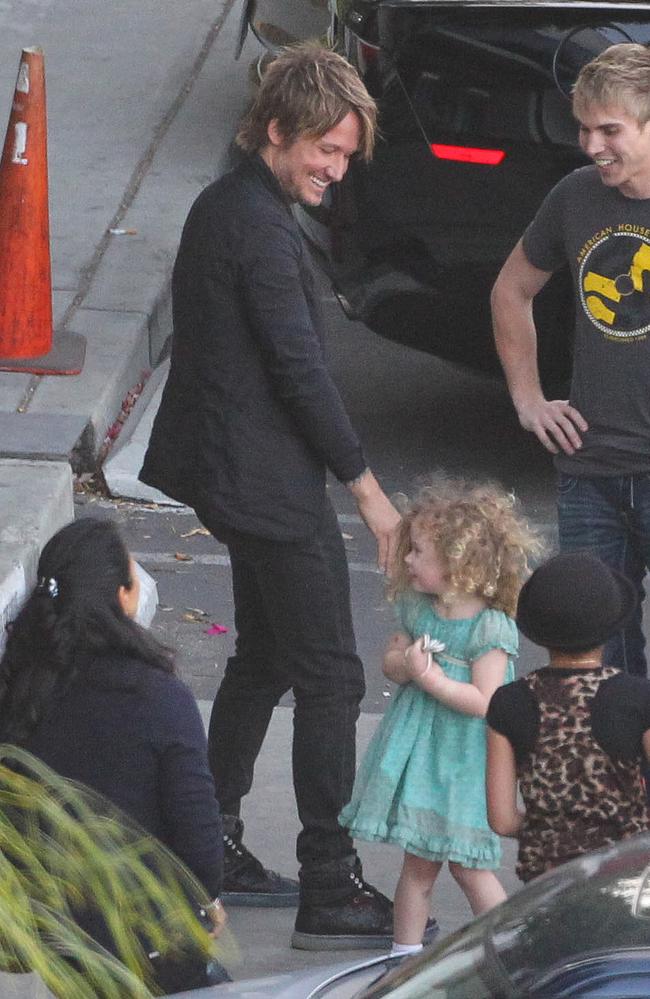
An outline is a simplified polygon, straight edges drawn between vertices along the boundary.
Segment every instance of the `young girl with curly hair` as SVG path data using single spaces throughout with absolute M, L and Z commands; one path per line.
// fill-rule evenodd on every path
M 513 679 L 513 660 L 518 650 L 517 629 L 512 619 L 520 587 L 528 573 L 528 559 L 542 548 L 536 537 L 516 510 L 514 498 L 495 485 L 479 485 L 439 476 L 424 487 L 405 512 L 389 597 L 395 600 L 400 629 L 388 639 L 382 671 L 400 686 L 374 735 L 358 771 L 351 800 L 339 818 L 355 838 L 399 844 L 406 851 L 395 896 L 393 953 L 409 953 L 421 949 L 433 886 L 444 862 L 465 894 L 474 914 L 482 913 L 506 898 L 494 871 L 500 866 L 500 842 L 488 826 L 485 801 L 486 709 L 498 686 Z

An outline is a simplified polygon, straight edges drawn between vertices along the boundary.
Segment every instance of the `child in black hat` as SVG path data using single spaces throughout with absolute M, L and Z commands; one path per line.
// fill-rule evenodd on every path
M 497 834 L 519 838 L 517 874 L 524 882 L 576 856 L 650 829 L 650 819 L 640 767 L 650 758 L 650 681 L 601 663 L 602 646 L 634 612 L 638 599 L 633 584 L 586 551 L 556 555 L 537 569 L 523 587 L 519 597 L 516 620 L 521 633 L 549 651 L 549 664 L 494 692 L 488 710 L 487 800 L 489 825 Z M 517 805 L 517 783 L 526 809 L 522 812 Z

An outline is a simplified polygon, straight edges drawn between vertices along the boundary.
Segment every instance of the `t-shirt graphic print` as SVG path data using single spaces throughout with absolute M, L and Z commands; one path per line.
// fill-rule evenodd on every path
M 617 227 L 607 226 L 586 243 L 578 255 L 580 300 L 586 316 L 607 338 L 626 339 L 645 337 L 650 329 L 650 229 L 630 223 L 620 223 Z

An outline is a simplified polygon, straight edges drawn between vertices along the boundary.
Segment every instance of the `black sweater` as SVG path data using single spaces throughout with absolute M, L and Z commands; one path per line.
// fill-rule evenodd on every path
M 223 847 L 220 813 L 207 760 L 207 744 L 202 720 L 192 693 L 181 681 L 169 674 L 136 661 L 99 658 L 56 700 L 23 747 L 63 776 L 85 784 L 110 800 L 180 857 L 214 898 L 221 890 Z

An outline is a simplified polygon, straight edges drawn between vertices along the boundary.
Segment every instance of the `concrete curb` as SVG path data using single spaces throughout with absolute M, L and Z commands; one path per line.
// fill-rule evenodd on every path
M 6 626 L 17 614 L 26 595 L 34 584 L 38 560 L 43 546 L 56 531 L 74 519 L 72 472 L 70 464 L 65 462 L 0 459 L 0 497 L 3 513 L 0 523 L 0 655 L 6 641 Z M 149 626 L 155 614 L 158 601 L 157 586 L 152 576 L 136 563 L 141 589 L 137 619 L 145 628 Z
M 54 532 L 74 518 L 71 466 L 66 462 L 40 461 L 27 461 L 0 459 L 0 502 L 3 512 L 0 522 L 0 652 L 4 645 L 6 624 L 15 616 L 27 591 L 33 584 L 40 552 L 44 544 Z
M 150 436 L 154 419 L 156 415 L 169 369 L 169 360 L 164 360 L 153 372 L 144 390 L 138 399 L 123 431 L 103 467 L 104 480 L 108 489 L 112 496 L 175 507 L 183 506 L 158 490 L 139 481 L 137 477 Z
M 76 471 L 93 469 L 108 430 L 115 420 L 130 389 L 147 378 L 150 371 L 147 315 L 135 313 L 82 309 L 75 316 L 75 330 L 87 337 L 86 362 L 80 375 L 67 379 L 65 387 L 61 385 L 61 379 L 50 377 L 43 380 L 30 403 L 28 415 L 39 414 L 51 416 L 74 414 L 84 419 L 85 427 L 74 451 L 72 464 Z

